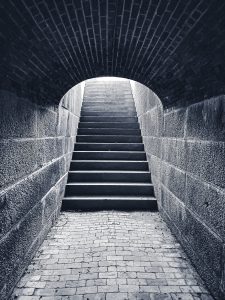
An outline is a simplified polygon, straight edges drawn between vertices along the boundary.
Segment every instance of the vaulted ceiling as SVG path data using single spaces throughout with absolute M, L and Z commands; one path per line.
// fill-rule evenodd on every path
M 1 63 L 0 68 L 1 88 L 30 98 L 35 101 L 58 103 L 61 97 L 73 86 L 81 81 L 98 76 L 116 76 L 128 78 L 141 82 L 149 87 L 158 94 L 165 106 L 170 106 L 180 102 L 197 101 L 207 97 L 225 93 L 225 1 L 207 0 L 6 0 L 0 2 L 0 46 Z

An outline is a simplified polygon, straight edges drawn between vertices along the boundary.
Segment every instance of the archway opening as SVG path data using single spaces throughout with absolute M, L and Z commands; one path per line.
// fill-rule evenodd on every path
M 155 197 L 152 178 L 156 179 L 156 176 L 150 174 L 150 165 L 153 158 L 148 147 L 148 152 L 146 156 L 143 141 L 142 133 L 147 134 L 144 130 L 147 124 L 143 124 L 143 108 L 149 110 L 154 108 L 161 109 L 162 107 L 159 99 L 152 91 L 138 83 L 124 78 L 106 77 L 100 77 L 85 81 L 84 93 L 77 133 L 75 146 L 73 150 L 68 180 L 62 206 L 63 210 L 80 209 L 86 209 L 90 210 L 97 209 L 140 209 L 157 210 L 157 203 Z M 146 90 L 149 98 L 144 100 L 147 105 L 145 108 L 140 100 L 140 94 L 138 94 L 137 85 L 145 91 Z M 157 133 L 153 132 L 162 120 L 157 120 L 157 124 L 151 124 L 148 128 L 148 135 L 151 136 Z M 138 118 L 143 126 L 140 127 Z M 151 125 L 154 128 L 152 132 Z

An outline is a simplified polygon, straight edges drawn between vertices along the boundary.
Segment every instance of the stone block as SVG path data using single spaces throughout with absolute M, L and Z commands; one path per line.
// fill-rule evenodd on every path
M 150 172 L 151 174 L 159 179 L 160 179 L 161 175 L 161 159 L 158 157 L 154 155 L 151 155 L 150 159 L 147 160 L 150 162 Z M 148 154 L 147 157 L 148 159 Z
M 55 137 L 57 134 L 57 124 L 58 120 L 57 113 L 58 112 L 54 111 L 54 108 L 50 109 L 52 108 L 47 109 L 42 107 L 38 107 L 37 116 L 37 128 L 38 136 L 39 138 L 46 137 Z
M 145 149 L 146 152 L 150 154 L 155 156 L 159 156 L 161 151 L 161 139 L 157 137 L 147 136 L 142 136 Z
M 33 172 L 38 168 L 37 155 L 37 145 L 36 140 L 33 139 L 29 140 L 11 139 L 0 141 L 0 188 L 3 188 L 4 186 L 8 186 L 19 179 Z
M 161 205 L 161 182 L 158 178 L 153 175 L 152 177 L 152 181 L 154 188 L 154 192 L 158 205 L 162 206 Z
M 67 127 L 66 136 L 76 136 L 77 132 L 78 125 L 79 119 L 78 117 L 71 113 L 69 113 L 68 116 L 68 120 Z
M 187 170 L 191 173 L 196 175 L 202 179 L 210 183 L 210 182 L 223 188 L 225 187 L 224 175 L 225 173 L 225 163 L 224 159 L 225 155 L 225 143 L 210 142 L 202 141 L 188 141 L 186 145 L 187 145 Z
M 68 91 L 63 97 L 60 104 L 75 115 L 79 116 L 80 114 L 80 110 L 82 102 L 82 89 L 81 85 L 83 84 L 78 84 L 80 85 L 77 85 Z
M 41 230 L 42 226 L 42 204 L 39 202 L 18 224 L 18 225 L 13 228 L 12 231 L 1 240 L 0 249 L 0 265 L 1 269 L 0 276 L 0 290 L 4 289 L 7 293 L 7 290 L 12 288 L 12 281 L 9 276 L 13 275 L 13 279 L 15 280 L 13 273 L 15 272 L 17 276 L 23 272 L 24 266 L 24 262 L 26 265 L 29 261 L 23 261 L 32 244 L 37 237 Z
M 68 119 L 69 111 L 63 107 L 61 106 L 59 106 L 58 111 L 58 125 L 57 132 L 58 136 L 66 136 L 68 123 Z
M 145 86 L 137 82 L 135 82 L 131 81 L 131 86 L 134 99 L 137 110 L 137 112 L 138 116 L 139 116 L 148 111 L 154 107 L 160 104 L 161 104 L 159 99 L 156 94 Z
M 43 210 L 42 223 L 45 224 L 46 224 L 53 213 L 53 212 L 57 210 L 58 203 L 58 198 L 59 188 L 56 186 L 55 186 L 43 197 L 41 201 L 43 206 Z
M 186 142 L 187 141 L 178 139 L 170 138 L 163 138 L 161 141 L 161 150 L 162 148 L 161 154 L 162 160 L 164 160 L 172 165 L 173 165 L 180 169 L 185 171 L 186 169 L 186 159 L 187 161 L 186 154 Z
M 65 161 L 63 157 L 62 159 L 55 162 L 38 171 L 31 176 L 8 189 L 1 192 L 0 197 L 1 210 L 2 212 L 0 216 L 0 229 L 1 227 L 0 237 L 3 237 L 5 233 L 9 231 L 11 227 L 18 223 L 20 219 L 32 209 L 34 205 L 42 199 L 47 193 L 58 181 L 66 172 L 65 167 Z
M 225 239 L 225 220 L 224 216 L 225 206 L 225 192 L 222 191 L 222 189 L 216 189 L 215 186 L 208 184 L 189 175 L 187 175 L 186 196 L 185 202 L 188 207 L 193 211 L 198 214 L 200 219 L 204 220 L 204 221 L 209 227 L 217 232 L 221 237 L 221 238 Z
M 163 136 L 168 137 L 177 137 L 181 138 L 184 137 L 185 122 L 186 114 L 186 110 L 185 108 L 181 108 L 181 109 L 172 110 L 166 113 L 164 113 L 164 123 Z
M 220 96 L 216 97 L 194 104 L 190 106 L 187 111 L 187 124 L 186 135 L 188 138 L 208 140 L 221 141 L 225 141 L 225 95 Z
M 36 120 L 37 114 L 37 109 L 36 105 L 32 103 L 25 99 L 17 97 L 15 94 L 4 91 L 0 91 L 0 107 L 1 105 L 0 114 L 0 138 L 18 138 L 37 137 L 37 124 Z
M 185 225 L 187 218 L 187 216 L 184 204 L 180 201 L 179 200 L 179 199 L 162 184 L 161 187 L 161 204 L 162 210 L 166 213 L 169 218 L 169 223 L 175 227 L 176 227 L 176 231 L 177 235 L 180 235 L 184 230 Z
M 173 166 L 168 164 L 168 163 L 162 161 L 161 166 L 161 180 L 164 185 L 178 198 L 183 202 L 185 201 L 185 191 L 186 179 L 186 175 L 184 171 L 180 170 Z
M 139 117 L 139 121 L 141 130 L 143 136 L 158 136 L 159 121 L 158 118 L 158 110 L 157 106 L 155 107 L 143 114 Z
M 40 166 L 41 166 L 50 162 L 51 161 L 60 157 L 64 154 L 65 150 L 65 139 L 61 137 L 57 137 L 55 138 L 38 139 L 37 142 L 37 158 Z
M 221 285 L 222 268 L 223 246 L 222 240 L 210 230 L 198 219 L 191 212 L 187 210 L 186 214 L 187 216 L 183 233 L 182 244 L 201 277 L 205 282 L 210 291 L 220 299 L 221 293 Z

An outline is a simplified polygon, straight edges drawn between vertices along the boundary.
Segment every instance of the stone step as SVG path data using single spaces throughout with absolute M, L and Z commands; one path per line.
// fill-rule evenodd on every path
M 126 170 L 137 171 L 148 171 L 148 165 L 147 161 L 129 161 L 116 160 L 112 161 L 108 160 L 72 160 L 70 165 L 70 169 L 71 171 L 76 170 L 113 170 L 118 171 L 122 170 L 122 171 Z
M 105 101 L 98 101 L 100 100 L 92 101 L 83 101 L 82 108 L 88 107 L 92 107 L 106 105 L 123 105 L 128 106 L 130 105 L 135 107 L 135 105 L 133 99 L 118 99 L 114 100 L 108 99 L 103 100 Z
M 141 143 L 75 143 L 74 150 L 81 151 L 85 151 L 83 150 L 90 151 L 144 151 L 144 145 Z
M 101 105 L 97 105 L 92 107 L 91 106 L 85 107 L 82 108 L 81 112 L 82 114 L 87 112 L 87 113 L 95 111 L 94 112 L 112 112 L 110 111 L 125 112 L 134 113 L 136 112 L 136 108 L 134 106 L 130 105 L 126 105 L 126 106 L 120 104 L 118 105 L 114 105 L 105 104 Z
M 107 196 L 100 196 L 96 197 L 94 196 L 90 197 L 84 196 L 68 197 L 64 197 L 62 204 L 62 211 L 73 210 L 83 210 L 85 211 L 98 210 L 140 210 L 157 211 L 157 200 L 153 197 L 144 197 L 138 196 L 134 197 L 128 196 L 117 196 L 119 197 L 109 195 Z
M 135 123 L 115 122 L 80 122 L 78 126 L 80 128 L 122 128 L 135 129 L 139 129 L 139 123 Z
M 82 109 L 100 107 L 110 106 L 115 107 L 120 107 L 124 108 L 129 107 L 135 107 L 135 105 L 131 98 L 131 100 L 122 100 L 118 101 L 114 100 L 113 101 L 109 99 L 107 102 L 107 100 L 103 102 L 104 101 L 84 101 L 82 105 Z
M 98 95 L 92 96 L 94 95 L 84 95 L 83 102 L 84 103 L 99 102 L 101 103 L 110 102 L 118 103 L 125 102 L 126 104 L 126 100 L 128 102 L 133 102 L 133 96 L 131 95 L 121 95 L 117 97 L 111 98 L 107 97 L 107 95 L 103 96 Z
M 76 140 L 78 142 L 82 142 L 107 143 L 142 143 L 142 137 L 140 136 L 119 135 L 118 135 L 77 135 Z
M 79 128 L 78 131 L 78 135 L 123 135 L 136 136 L 141 135 L 141 133 L 140 129 L 129 129 L 111 128 Z
M 108 92 L 108 89 L 104 88 L 102 88 L 98 87 L 98 88 L 93 91 L 94 90 L 88 89 L 90 88 L 85 89 L 84 94 L 85 95 L 87 94 L 91 96 L 92 95 L 98 94 L 99 96 L 103 97 L 107 96 L 107 98 L 115 98 L 119 96 L 130 95 L 132 96 L 132 92 L 128 89 L 126 88 L 118 90 L 118 89 L 113 91 L 113 95 Z
M 123 111 L 125 112 L 117 111 L 85 111 L 81 110 L 81 116 L 92 116 L 109 117 L 135 117 L 137 115 L 135 110 L 131 112 L 129 111 Z
M 65 197 L 72 196 L 102 196 L 106 195 L 117 196 L 154 196 L 153 184 L 149 183 L 119 183 L 121 182 L 114 183 L 90 182 L 85 182 L 83 183 L 67 183 L 66 187 L 65 196 Z
M 146 182 L 150 183 L 151 181 L 151 176 L 149 171 L 95 171 L 91 170 L 93 171 L 69 171 L 68 178 L 68 182 L 121 182 Z
M 74 151 L 73 154 L 72 159 L 75 160 L 128 160 L 139 161 L 146 160 L 146 156 L 145 152 L 140 152 L 134 151 L 136 152 L 126 151 Z
M 111 88 L 102 87 L 98 87 L 97 89 L 86 88 L 84 94 L 86 94 L 93 95 L 98 94 L 102 96 L 115 97 L 119 95 L 130 94 L 132 94 L 129 88 L 118 89 L 114 89 L 113 91 L 113 95 L 107 91 Z
M 80 122 L 112 122 L 131 123 L 138 123 L 138 118 L 136 116 L 132 117 L 127 117 L 121 116 L 117 117 L 113 116 L 105 116 L 107 117 L 101 116 L 81 116 L 80 118 Z

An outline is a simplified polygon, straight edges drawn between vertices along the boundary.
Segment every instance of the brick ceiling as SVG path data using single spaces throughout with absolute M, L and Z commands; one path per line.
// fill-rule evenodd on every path
M 171 106 L 176 103 L 195 101 L 225 92 L 225 1 L 206 0 L 81 0 L 2 0 L 0 4 L 1 15 L 0 22 L 1 88 L 29 97 L 36 101 L 52 102 L 58 103 L 61 97 L 73 86 L 81 81 L 98 76 L 118 76 L 133 79 L 146 85 L 158 94 L 165 106 Z

